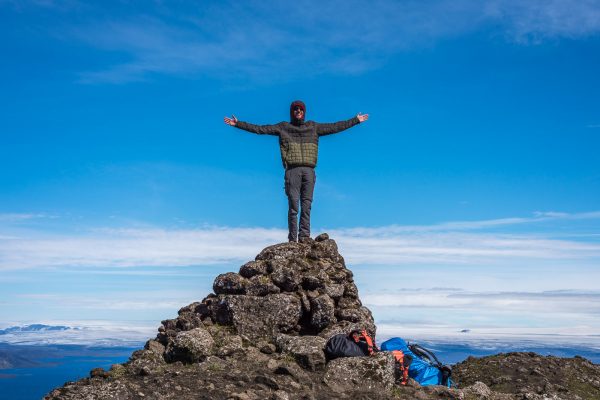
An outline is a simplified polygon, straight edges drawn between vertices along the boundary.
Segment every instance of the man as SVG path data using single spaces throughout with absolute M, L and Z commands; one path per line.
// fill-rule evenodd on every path
M 306 107 L 302 101 L 297 100 L 290 104 L 290 122 L 283 122 L 273 125 L 256 125 L 240 121 L 235 116 L 223 118 L 226 124 L 254 133 L 278 136 L 282 161 L 285 169 L 285 191 L 288 198 L 288 223 L 289 233 L 288 238 L 290 242 L 299 240 L 303 242 L 310 238 L 310 213 L 316 176 L 314 170 L 317 163 L 319 137 L 340 132 L 367 120 L 369 114 L 359 114 L 355 117 L 348 120 L 334 123 L 317 123 L 313 121 L 305 121 Z M 299 200 L 301 204 L 300 231 L 298 236 L 298 223 L 297 219 Z

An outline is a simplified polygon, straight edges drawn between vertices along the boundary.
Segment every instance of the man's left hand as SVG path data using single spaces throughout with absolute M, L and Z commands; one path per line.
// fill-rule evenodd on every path
M 358 113 L 356 116 L 361 124 L 363 122 L 367 120 L 368 120 L 369 116 L 368 114 L 362 114 Z

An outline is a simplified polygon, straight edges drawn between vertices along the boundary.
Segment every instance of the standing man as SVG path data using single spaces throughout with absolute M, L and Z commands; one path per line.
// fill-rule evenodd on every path
M 319 123 L 312 121 L 305 121 L 306 107 L 302 101 L 297 100 L 290 104 L 290 122 L 283 122 L 273 125 L 256 125 L 240 121 L 235 116 L 223 118 L 226 124 L 254 133 L 278 136 L 282 161 L 285 169 L 285 191 L 288 198 L 288 223 L 289 233 L 288 238 L 290 242 L 299 240 L 303 242 L 310 238 L 310 214 L 316 177 L 314 169 L 317 163 L 319 137 L 343 131 L 367 120 L 369 114 L 360 114 L 348 120 L 331 123 Z M 301 204 L 300 231 L 298 236 L 298 210 L 299 200 Z

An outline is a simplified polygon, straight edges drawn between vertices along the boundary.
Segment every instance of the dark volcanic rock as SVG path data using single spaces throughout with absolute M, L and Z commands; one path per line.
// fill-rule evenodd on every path
M 266 337 L 271 337 L 279 332 L 291 332 L 296 328 L 301 316 L 301 303 L 299 297 L 291 294 L 273 294 L 266 296 L 236 296 L 228 295 L 222 297 L 217 315 L 217 321 L 222 324 L 234 326 L 238 334 L 257 340 Z
M 283 334 L 279 334 L 275 339 L 277 345 L 277 349 L 282 353 L 286 353 L 291 354 L 300 365 L 311 370 L 315 370 L 324 367 L 326 359 L 324 351 L 326 340 L 317 336 L 292 336 Z
M 213 289 L 216 294 L 244 294 L 246 290 L 247 280 L 243 277 L 236 273 L 231 272 L 223 274 L 218 275 L 213 284 Z
M 48 394 L 45 399 L 183 399 L 293 400 L 344 399 L 431 399 L 492 400 L 551 399 L 555 400 L 600 399 L 600 367 L 581 358 L 563 359 L 519 353 L 467 360 L 453 368 L 458 388 L 436 386 L 423 388 L 413 381 L 404 387 L 395 382 L 394 361 L 389 353 L 378 353 L 374 356 L 332 360 L 327 364 L 323 349 L 328 338 L 336 334 L 365 329 L 375 338 L 376 328 L 370 310 L 362 305 L 352 272 L 347 269 L 334 241 L 323 233 L 307 243 L 283 243 L 265 248 L 255 259 L 241 266 L 239 271 L 219 275 L 214 282 L 212 294 L 179 310 L 177 318 L 163 320 L 155 339 L 149 340 L 143 349 L 134 352 L 127 363 L 113 365 L 109 371 L 94 368 L 87 379 L 68 383 Z
M 471 357 L 453 367 L 453 374 L 462 387 L 479 383 L 486 386 L 493 392 L 513 395 L 517 398 L 538 399 L 600 399 L 600 366 L 580 357 L 570 358 L 562 358 L 551 356 L 543 356 L 533 353 L 505 353 L 478 359 Z M 530 397 L 523 397 L 526 393 Z

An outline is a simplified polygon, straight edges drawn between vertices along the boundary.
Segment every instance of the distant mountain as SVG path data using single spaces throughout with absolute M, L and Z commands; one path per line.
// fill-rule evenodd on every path
M 74 329 L 67 326 L 55 326 L 40 324 L 30 324 L 32 325 L 19 326 L 15 326 L 0 330 L 0 335 L 12 334 L 25 333 L 39 332 L 58 331 L 64 331 Z

